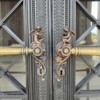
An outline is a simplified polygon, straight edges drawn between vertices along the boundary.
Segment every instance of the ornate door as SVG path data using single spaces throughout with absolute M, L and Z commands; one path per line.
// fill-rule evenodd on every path
M 99 95 L 100 90 L 81 90 L 85 85 L 89 86 L 88 82 L 96 75 L 100 76 L 99 75 L 99 70 L 100 64 L 95 64 L 94 67 L 90 64 L 88 59 L 92 58 L 95 56 L 100 56 L 100 50 L 99 45 L 96 45 L 95 33 L 90 36 L 91 30 L 95 27 L 100 28 L 100 22 L 99 18 L 93 17 L 91 13 L 91 7 L 93 0 L 35 0 L 0 0 L 0 99 L 3 100 L 5 99 L 10 100 L 68 100 L 83 100 L 81 97 L 85 97 L 84 100 L 88 100 L 90 96 Z M 77 66 L 83 66 L 83 64 L 78 65 L 76 61 L 81 62 L 76 56 L 79 56 L 89 67 L 87 75 L 77 84 L 75 86 L 75 75 L 77 76 L 76 72 L 83 70 L 77 69 L 76 70 Z M 91 44 L 93 40 L 94 45 Z M 87 8 L 90 7 L 88 12 Z M 86 56 L 92 56 L 89 58 Z M 87 55 L 85 56 L 82 55 Z

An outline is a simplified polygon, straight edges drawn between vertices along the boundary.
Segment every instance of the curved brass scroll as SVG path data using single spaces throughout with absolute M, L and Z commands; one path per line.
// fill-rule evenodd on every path
M 41 27 L 36 27 L 35 30 L 30 33 L 31 34 L 33 34 L 33 42 L 31 44 L 30 48 L 34 49 L 33 50 L 33 55 L 36 61 L 35 61 L 38 67 L 37 69 L 37 73 L 41 78 L 43 81 L 46 74 L 45 59 L 46 61 L 45 57 L 46 59 L 45 54 L 45 46 L 43 42 L 43 38 L 42 35 L 43 35 Z
M 56 73 L 57 75 L 57 80 L 60 81 L 61 79 L 61 77 L 63 77 L 65 73 L 65 71 L 64 64 L 66 60 L 70 57 L 71 53 L 71 47 L 72 49 L 71 44 L 71 35 L 74 34 L 75 34 L 75 33 L 69 30 L 70 29 L 65 27 L 63 31 L 63 36 L 61 41 L 57 44 L 56 49 L 56 55 L 55 59 L 57 63 Z

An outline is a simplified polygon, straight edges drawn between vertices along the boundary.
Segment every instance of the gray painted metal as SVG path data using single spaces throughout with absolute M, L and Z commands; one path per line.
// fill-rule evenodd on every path
M 88 65 L 88 68 L 89 66 L 91 70 L 95 72 L 94 73 L 98 75 L 100 78 L 100 74 L 98 70 L 96 69 L 90 64 L 89 63 L 83 56 L 78 56 L 86 63 L 84 64 Z
M 61 80 L 59 83 L 57 80 L 56 71 L 55 71 L 57 67 L 57 65 L 55 61 L 55 56 L 56 52 L 55 48 L 58 42 L 61 41 L 63 30 L 64 26 L 70 27 L 69 22 L 70 24 L 70 22 L 69 18 L 70 20 L 69 10 L 70 10 L 69 8 L 70 0 L 52 0 L 52 16 L 53 30 L 52 28 L 53 32 L 53 85 L 54 89 L 53 87 L 54 92 L 53 90 L 54 96 L 54 100 L 74 100 L 74 83 L 73 78 L 74 80 L 74 73 L 72 76 L 73 71 L 75 72 L 72 64 L 71 63 L 72 59 L 70 59 L 66 62 L 65 69 L 65 75 Z
M 42 27 L 44 36 L 43 36 L 46 47 L 46 55 L 47 59 L 46 63 L 47 73 L 45 77 L 45 81 L 42 81 L 38 75 L 37 74 L 37 67 L 35 64 L 35 59 L 30 55 L 26 56 L 26 75 L 27 85 L 26 89 L 15 79 L 13 77 L 6 73 L 7 78 L 9 78 L 11 82 L 12 82 L 22 91 L 21 92 L 17 92 L 7 93 L 0 93 L 0 98 L 21 98 L 31 100 L 74 100 L 74 92 L 75 94 L 75 98 L 83 96 L 91 97 L 89 96 L 94 95 L 98 95 L 100 92 L 100 90 L 96 90 L 84 91 L 80 89 L 91 79 L 91 78 L 97 74 L 96 70 L 99 68 L 99 64 L 94 70 L 92 66 L 90 66 L 87 61 L 83 59 L 84 61 L 92 70 L 76 87 L 76 92 L 75 89 L 75 57 L 71 56 L 66 63 L 65 68 L 65 75 L 62 80 L 58 83 L 55 71 L 56 67 L 56 63 L 54 59 L 55 57 L 55 48 L 58 42 L 61 40 L 62 36 L 63 27 L 66 26 L 70 27 L 71 30 L 76 31 L 76 6 L 78 5 L 85 15 L 93 22 L 96 22 L 89 29 L 85 31 L 81 37 L 76 41 L 76 37 L 73 37 L 72 45 L 74 47 L 79 44 L 79 42 L 85 38 L 89 33 L 97 24 L 96 20 L 87 10 L 82 4 L 79 0 L 20 0 L 5 17 L 1 20 L 0 21 L 0 27 L 2 27 L 19 43 L 25 46 L 29 47 L 31 42 L 32 42 L 32 38 L 28 33 L 33 30 L 35 26 L 40 26 Z M 24 26 L 24 42 L 17 37 L 14 32 L 11 31 L 7 26 L 2 24 L 7 20 L 9 20 L 9 18 L 18 8 L 23 3 Z M 14 63 L 9 67 L 10 68 Z M 25 94 L 21 93 L 22 92 L 24 92 L 24 93 Z
M 18 9 L 21 4 L 22 4 L 23 0 L 19 0 L 19 2 L 7 13 L 5 17 L 4 15 L 4 18 L 1 20 L 3 23 L 8 20 L 11 15 Z
M 82 91 L 78 92 L 78 94 L 75 94 L 75 98 L 84 97 L 97 97 L 98 96 L 99 98 L 100 94 L 100 90 L 80 90 Z
M 8 70 L 16 63 L 16 60 L 14 60 L 13 63 L 10 64 L 7 69 L 2 69 L 4 68 L 0 67 L 1 74 L 3 74 L 16 88 L 20 91 L 18 92 L 13 92 L 15 91 L 9 92 L 0 92 L 0 99 L 5 99 L 14 98 L 12 99 L 16 98 L 20 98 L 27 99 L 26 90 L 26 88 L 21 84 L 19 84 L 21 83 L 17 80 L 11 75 L 10 74 Z M 10 15 L 11 17 L 13 13 L 21 6 L 22 6 L 21 4 L 23 4 L 23 8 L 24 11 L 27 11 L 25 10 L 26 6 L 25 4 L 26 0 L 22 1 L 24 0 L 20 0 L 8 13 L 1 21 L 1 24 L 2 22 L 0 29 L 1 27 L 5 29 L 8 33 L 9 34 L 19 43 L 22 44 L 23 47 L 24 43 L 20 38 L 19 40 L 19 37 L 13 32 L 12 31 L 12 30 L 5 25 L 4 26 L 4 21 L 5 23 L 8 19 L 9 21 Z M 26 37 L 26 30 L 27 32 L 26 28 L 27 29 L 25 25 L 24 27 L 24 37 L 26 38 L 28 38 L 28 36 Z M 24 17 L 24 23 L 26 21 L 27 17 Z M 27 45 L 27 39 L 25 39 L 25 45 Z M 26 13 L 24 12 L 23 15 L 25 16 Z M 26 25 L 28 24 L 24 24 Z
M 46 74 L 45 79 L 43 82 L 41 79 L 37 74 L 37 67 L 34 62 L 36 60 L 32 57 L 28 56 L 28 59 L 33 63 L 28 63 L 30 67 L 29 69 L 28 67 L 29 78 L 29 82 L 30 80 L 32 85 L 28 87 L 30 91 L 29 92 L 29 98 L 27 99 L 32 100 L 52 100 L 52 73 L 51 75 L 52 67 L 52 58 L 51 60 L 52 55 L 51 50 L 53 48 L 50 48 L 51 40 L 51 17 L 50 13 L 51 7 L 50 2 L 51 4 L 51 0 L 29 0 L 28 5 L 29 17 L 28 15 L 29 24 L 27 24 L 31 27 L 29 27 L 29 31 L 32 31 L 33 30 L 35 26 L 39 26 L 42 27 L 43 31 L 44 42 L 46 47 L 46 54 L 47 60 L 45 65 L 47 69 L 47 73 Z M 30 36 L 29 41 L 31 44 L 32 39 Z
M 73 46 L 74 47 L 78 46 L 81 47 L 87 47 L 85 48 L 90 47 L 100 47 L 99 45 L 91 46 L 92 45 L 85 46 L 87 45 L 81 46 L 79 44 L 79 42 L 89 35 L 92 29 L 97 26 L 98 27 L 97 21 L 95 20 L 98 20 L 94 18 L 86 8 L 81 2 L 80 0 L 71 0 L 70 5 L 70 13 L 71 11 L 70 16 L 70 27 L 75 33 L 76 31 L 76 22 L 77 24 L 76 19 L 76 7 L 78 6 L 81 11 L 82 11 L 85 16 L 87 16 L 88 19 L 93 22 L 93 25 L 87 29 L 84 33 L 81 33 L 84 35 L 80 36 L 76 41 L 76 38 L 74 37 L 72 42 Z M 96 96 L 100 96 L 99 93 L 100 93 L 99 90 L 84 90 L 86 91 L 81 90 L 83 86 L 84 87 L 89 81 L 89 80 L 93 78 L 93 76 L 98 75 L 99 75 L 99 71 L 98 73 L 99 66 L 100 64 L 97 65 L 96 68 L 92 68 L 94 67 L 92 66 L 81 56 L 80 55 L 81 59 L 93 70 L 85 77 L 84 78 L 84 79 L 79 82 L 80 83 L 76 85 L 75 94 L 75 96 L 73 97 L 78 98 L 74 100 L 78 100 L 79 97 L 87 97 Z M 70 59 L 74 61 L 70 63 L 72 64 L 75 64 L 75 60 L 74 56 Z M 88 1 L 95 1 L 93 0 L 85 0 Z M 74 95 L 72 94 L 71 94 L 72 96 Z M 74 69 L 74 71 L 73 74 L 75 71 Z M 88 97 L 87 99 L 89 99 Z M 98 68 L 97 67 L 98 65 Z
M 97 74 L 93 71 L 91 71 L 88 75 L 79 82 L 76 86 L 76 90 L 75 94 L 77 94 L 89 81 Z M 97 69 L 99 72 L 100 70 L 100 63 L 94 68 Z
M 22 56 L 17 56 L 7 68 L 6 70 L 10 70 L 13 66 L 15 64 L 19 61 L 17 60 Z
M 11 35 L 19 44 L 24 45 L 24 43 L 14 32 L 5 25 L 2 25 L 2 27 L 6 32 L 7 30 L 7 33 Z
M 81 11 L 82 10 L 84 14 L 85 15 L 93 22 L 97 22 L 96 21 L 95 17 L 91 14 L 81 2 L 80 0 L 76 0 L 76 2 L 79 6 Z M 88 0 L 86 0 L 86 1 L 87 1 Z M 90 1 L 91 1 L 92 0 L 90 0 Z
M 24 86 L 17 81 L 13 76 L 9 74 L 8 70 L 7 70 L 0 66 L 0 71 L 1 77 L 5 76 L 16 88 L 17 86 L 17 90 L 18 88 L 22 93 L 26 94 L 26 90 Z
M 16 91 L 12 91 L 14 92 L 1 92 L 0 95 L 0 99 L 17 99 L 15 98 L 19 99 L 22 98 L 23 99 L 27 98 L 27 95 L 24 95 L 23 93 Z
M 75 61 L 75 56 L 71 56 L 70 61 L 70 78 L 69 76 L 70 82 L 68 83 L 71 83 L 70 88 L 69 86 L 70 91 L 71 92 L 67 91 L 70 98 L 68 99 L 70 100 L 74 100 L 75 86 L 75 66 L 76 68 Z M 76 5 L 75 1 L 77 0 L 70 0 L 70 29 L 75 32 L 76 32 Z M 76 46 L 75 43 L 76 40 L 76 36 L 72 37 L 72 46 L 75 47 Z M 77 98 L 77 100 L 78 100 L 78 99 Z
M 96 24 L 95 24 L 91 26 L 82 34 L 83 35 L 79 37 L 75 43 L 76 46 L 78 46 L 81 41 L 85 39 L 96 26 Z
M 26 86 L 27 100 L 35 100 L 33 99 L 34 97 L 33 93 L 34 95 L 34 88 L 33 90 L 34 83 L 33 85 L 34 80 L 33 82 L 34 78 L 33 79 L 34 71 L 33 73 L 34 69 L 33 63 L 34 63 L 32 60 L 32 59 L 31 55 L 27 55 L 29 56 L 25 56 L 26 60 Z M 24 21 L 25 25 L 24 23 L 24 36 L 25 46 L 29 47 L 29 46 L 32 41 L 31 42 L 31 37 L 29 35 L 30 30 L 31 32 L 31 26 L 30 28 L 32 20 L 30 20 L 31 12 L 30 8 L 33 6 L 30 6 L 31 1 L 30 3 L 31 0 L 23 0 L 23 7 Z

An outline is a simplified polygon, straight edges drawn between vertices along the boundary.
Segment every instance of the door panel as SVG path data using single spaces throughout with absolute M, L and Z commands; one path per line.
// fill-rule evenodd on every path
M 49 86 L 52 85 L 52 80 L 50 80 L 50 70 L 52 66 L 50 62 L 51 61 L 50 54 L 51 50 L 50 52 L 50 34 L 51 36 L 50 30 L 49 32 L 51 26 L 49 26 L 50 22 L 49 21 L 49 0 L 36 0 L 34 1 L 32 0 L 32 13 L 31 11 L 32 15 L 31 26 L 32 27 L 30 31 L 35 30 L 33 29 L 37 26 L 40 26 L 42 29 L 43 37 L 43 41 L 45 48 L 45 52 L 43 60 L 44 59 L 45 59 L 45 63 L 46 71 L 45 75 L 43 79 L 39 76 L 37 71 L 38 71 L 39 68 L 38 67 L 35 63 L 36 59 L 33 59 L 32 57 L 33 73 L 31 74 L 34 74 L 33 79 L 33 90 L 34 90 L 33 94 L 34 94 L 33 98 L 30 99 L 33 100 L 48 100 L 53 97 L 51 96 L 50 92 L 52 89 L 53 88 Z
M 52 66 L 48 65 L 48 59 L 47 59 L 49 55 L 48 54 L 48 0 L 36 0 L 35 3 L 36 4 L 35 7 L 36 8 L 35 11 L 36 11 L 35 14 L 35 26 L 40 26 L 42 28 L 43 34 L 44 43 L 46 51 L 45 55 L 46 59 L 46 61 L 45 66 L 47 70 L 46 74 L 43 81 L 42 79 L 41 81 L 41 79 L 37 74 L 36 72 L 35 76 L 35 90 L 36 96 L 35 94 L 35 99 L 40 100 L 47 100 L 48 98 L 48 90 L 49 92 L 48 88 L 48 84 L 47 86 L 48 82 L 48 70 L 49 72 L 48 68 Z M 37 66 L 35 66 L 35 70 L 37 73 Z
M 54 100 L 73 100 L 73 92 L 74 88 L 73 89 L 69 87 L 74 87 L 72 77 L 73 79 L 74 72 L 71 76 L 71 74 L 74 68 L 71 64 L 71 59 L 70 59 L 67 61 L 66 62 L 63 67 L 64 67 L 65 75 L 61 77 L 60 82 L 57 76 L 57 68 L 59 64 L 55 61 L 56 53 L 57 55 L 56 48 L 56 47 L 59 41 L 60 42 L 62 40 L 63 32 L 64 27 L 67 26 L 65 27 L 70 27 L 69 23 L 70 23 L 69 11 L 69 7 L 70 1 L 68 0 L 53 0 L 53 12 L 52 10 L 53 14 L 53 53 L 54 51 L 53 56 L 53 77 L 54 93 Z

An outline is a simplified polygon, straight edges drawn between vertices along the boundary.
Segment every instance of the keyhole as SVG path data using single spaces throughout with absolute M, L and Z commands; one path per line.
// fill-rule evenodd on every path
M 39 76 L 42 76 L 43 74 L 43 69 L 42 68 L 38 68 L 37 72 Z
M 62 77 L 63 72 L 61 69 L 60 74 Z
M 60 69 L 60 76 L 64 76 L 64 69 Z
M 42 75 L 42 69 L 40 67 L 40 75 Z

